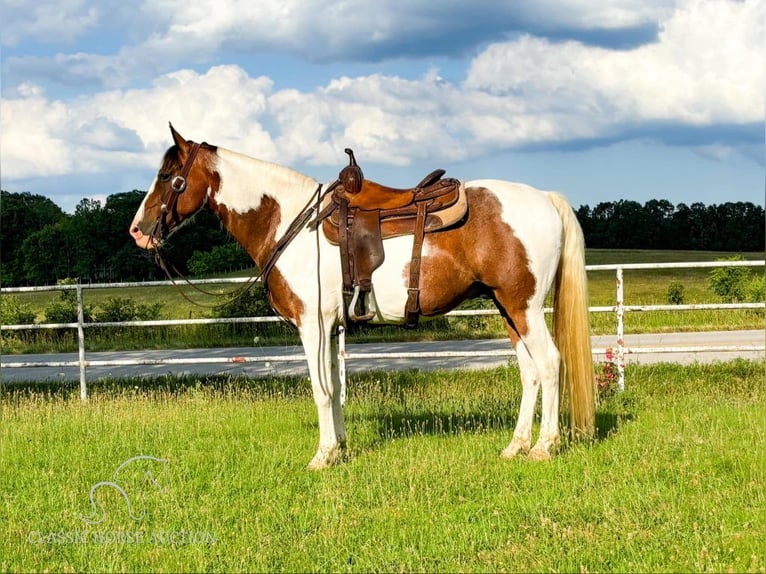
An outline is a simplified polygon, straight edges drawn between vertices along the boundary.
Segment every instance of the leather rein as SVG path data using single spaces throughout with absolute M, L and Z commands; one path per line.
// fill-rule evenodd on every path
M 174 223 L 178 225 L 177 203 L 180 195 L 186 190 L 188 177 L 201 145 L 194 142 L 180 174 L 171 180 L 171 194 L 169 201 L 161 203 L 161 210 L 152 230 L 151 236 L 158 240 L 155 252 L 156 260 L 167 276 L 183 297 L 192 304 L 203 307 L 212 308 L 219 308 L 231 303 L 242 297 L 259 279 L 268 290 L 268 276 L 275 266 L 279 258 L 303 228 L 307 226 L 314 213 L 319 211 L 322 198 L 336 186 L 337 182 L 332 185 L 322 194 L 322 183 L 318 184 L 317 188 L 304 207 L 294 219 L 269 254 L 262 268 L 251 275 L 244 285 L 226 294 L 232 298 L 227 302 L 217 305 L 207 305 L 192 300 L 182 290 L 171 273 L 160 251 L 161 240 L 168 234 L 169 230 L 165 215 L 169 212 Z M 194 284 L 171 264 L 172 270 L 191 287 L 201 293 L 213 296 L 221 295 L 206 291 Z

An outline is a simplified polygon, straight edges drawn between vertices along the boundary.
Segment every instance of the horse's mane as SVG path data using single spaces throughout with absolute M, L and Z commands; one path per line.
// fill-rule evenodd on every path
M 216 152 L 222 159 L 238 165 L 244 169 L 257 171 L 261 178 L 266 178 L 284 185 L 300 187 L 307 187 L 313 189 L 318 185 L 316 180 L 297 171 L 291 168 L 268 161 L 259 159 L 224 148 L 219 147 Z

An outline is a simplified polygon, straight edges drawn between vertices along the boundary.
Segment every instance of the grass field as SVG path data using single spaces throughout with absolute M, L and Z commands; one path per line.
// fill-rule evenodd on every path
M 257 339 L 259 345 L 289 345 L 298 343 L 296 332 L 288 325 L 193 326 L 88 331 L 87 346 L 88 351 L 163 348 L 195 348 L 203 346 L 250 346 Z M 760 310 L 695 310 L 628 313 L 625 319 L 625 333 L 637 333 L 747 329 L 764 327 L 764 313 Z M 670 283 L 681 283 L 685 290 L 685 303 L 710 303 L 718 301 L 707 285 L 710 269 L 681 269 L 653 270 L 625 271 L 624 288 L 626 304 L 667 304 L 667 291 Z M 350 342 L 367 342 L 391 340 L 427 340 L 505 337 L 505 330 L 499 317 L 441 319 L 430 322 L 424 321 L 418 329 L 409 331 L 396 327 L 376 327 L 356 329 L 350 333 Z M 162 318 L 178 319 L 211 317 L 211 309 L 193 305 L 179 294 L 173 286 L 153 287 L 148 286 L 113 290 L 85 290 L 85 302 L 97 309 L 110 297 L 127 297 L 143 304 L 163 303 Z M 587 250 L 587 264 L 640 263 L 677 261 L 709 261 L 729 257 L 732 253 L 686 251 L 615 250 Z M 76 334 L 71 330 L 67 332 L 27 332 L 4 337 L 3 353 L 68 351 L 76 350 Z M 590 304 L 594 306 L 610 306 L 615 304 L 615 271 L 589 272 Z M 590 318 L 593 334 L 608 334 L 617 332 L 614 313 L 597 313 Z M 45 308 L 53 295 L 49 293 L 33 293 L 19 297 L 31 305 L 39 320 L 43 320 Z M 764 253 L 745 253 L 745 259 L 764 259 Z M 224 293 L 231 291 L 235 286 L 226 285 L 212 288 Z M 201 296 L 200 302 L 210 304 L 214 298 Z M 751 273 L 763 273 L 763 268 L 755 268 Z
M 603 400 L 598 410 L 599 439 L 590 444 L 569 445 L 550 463 L 499 460 L 498 453 L 509 442 L 519 402 L 518 372 L 512 367 L 480 372 L 370 373 L 350 378 L 347 411 L 351 458 L 340 466 L 316 474 L 304 469 L 316 447 L 316 417 L 307 381 L 287 379 L 195 378 L 103 382 L 92 386 L 90 402 L 81 404 L 76 389 L 33 385 L 7 388 L 0 397 L 0 524 L 0 571 L 573 571 L 648 572 L 669 571 L 764 572 L 766 433 L 764 426 L 764 362 L 739 361 L 712 365 L 631 367 L 627 392 Z M 100 481 L 111 481 L 118 465 L 140 454 L 167 459 L 167 464 L 139 461 L 118 476 L 141 518 L 132 519 L 120 494 L 106 487 L 94 492 L 105 513 L 103 523 L 88 526 L 80 517 L 92 515 L 89 490 Z M 157 485 L 147 481 L 146 471 L 151 468 Z

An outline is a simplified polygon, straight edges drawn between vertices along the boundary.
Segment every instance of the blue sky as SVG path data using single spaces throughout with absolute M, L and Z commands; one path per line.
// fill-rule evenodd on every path
M 338 0 L 145 0 L 0 0 L 1 31 L 0 174 L 3 190 L 44 194 L 70 213 L 83 197 L 105 199 L 109 194 L 147 188 L 170 141 L 168 120 L 184 135 L 289 166 L 320 180 L 331 180 L 345 162 L 344 147 L 353 147 L 366 176 L 392 185 L 409 185 L 439 166 L 456 178 L 502 178 L 564 192 L 575 206 L 622 199 L 644 202 L 655 197 L 677 203 L 743 201 L 764 204 L 764 28 L 766 0 L 472 0 Z

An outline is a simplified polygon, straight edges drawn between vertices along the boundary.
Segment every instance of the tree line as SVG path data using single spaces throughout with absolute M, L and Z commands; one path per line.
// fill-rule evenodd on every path
M 592 248 L 631 249 L 661 249 L 745 252 L 764 251 L 765 225 L 764 208 L 749 202 L 729 202 L 707 206 L 699 202 L 688 205 L 681 203 L 674 206 L 670 201 L 653 199 L 642 205 L 638 202 L 626 200 L 599 203 L 593 208 L 585 204 L 575 211 L 584 233 L 587 246 Z
M 128 227 L 147 192 L 136 190 L 109 196 L 103 204 L 97 200 L 84 199 L 77 205 L 73 214 L 66 214 L 48 198 L 26 192 L 22 193 L 0 192 L 0 282 L 5 286 L 54 284 L 63 278 L 78 278 L 84 282 L 136 281 L 162 279 L 164 274 L 155 261 L 153 253 L 138 248 L 128 233 Z M 213 213 L 203 211 L 197 215 L 193 225 L 185 226 L 169 239 L 163 251 L 167 260 L 183 273 L 189 273 L 189 262 L 197 251 L 204 252 L 232 242 Z M 246 266 L 250 259 L 241 251 L 239 261 L 240 266 Z
M 78 278 L 82 281 L 103 282 L 151 280 L 165 278 L 151 253 L 138 248 L 126 231 L 145 194 L 142 190 L 110 195 L 103 204 L 97 200 L 84 199 L 77 205 L 74 214 L 65 214 L 51 199 L 29 193 L 0 192 L 0 284 L 7 286 L 54 284 L 63 278 Z M 588 247 L 603 248 L 699 250 L 755 252 L 764 250 L 765 222 L 763 207 L 747 202 L 731 202 L 706 206 L 700 203 L 674 205 L 666 200 L 651 200 L 642 205 L 634 201 L 601 202 L 594 207 L 583 205 L 576 210 Z M 181 272 L 201 275 L 251 266 L 248 257 L 222 228 L 216 217 L 208 211 L 201 211 L 195 218 L 194 224 L 185 226 L 169 239 L 164 250 L 166 258 Z

